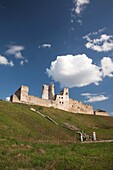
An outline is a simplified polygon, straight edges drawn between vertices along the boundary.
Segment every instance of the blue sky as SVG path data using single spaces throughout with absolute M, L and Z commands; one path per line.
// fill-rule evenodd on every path
M 56 92 L 59 93 L 63 87 L 70 87 L 70 97 L 91 105 L 96 109 L 102 109 L 108 111 L 111 115 L 113 112 L 113 0 L 56 0 L 21 0 L 17 1 L 13 0 L 0 0 L 0 98 L 5 100 L 9 96 L 15 92 L 21 85 L 27 85 L 31 88 L 29 93 L 41 97 L 42 84 L 47 84 L 54 83 Z

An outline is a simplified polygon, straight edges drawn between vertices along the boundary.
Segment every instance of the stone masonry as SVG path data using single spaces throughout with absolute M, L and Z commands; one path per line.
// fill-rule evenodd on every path
M 52 85 L 43 85 L 42 92 L 42 98 L 36 97 L 37 96 L 28 95 L 29 89 L 29 87 L 27 86 L 23 86 L 23 85 L 10 97 L 10 101 L 12 102 L 19 103 L 24 103 L 34 105 L 36 105 L 48 107 L 52 107 L 64 110 L 69 112 L 78 113 L 88 114 L 95 115 L 93 114 L 99 115 L 108 116 L 108 113 L 106 112 L 99 112 L 93 111 L 93 107 L 89 105 L 83 103 L 73 99 L 69 98 L 69 90 L 68 88 L 64 88 L 63 91 L 60 92 L 60 94 L 55 94 L 54 89 L 54 84 L 50 84 Z

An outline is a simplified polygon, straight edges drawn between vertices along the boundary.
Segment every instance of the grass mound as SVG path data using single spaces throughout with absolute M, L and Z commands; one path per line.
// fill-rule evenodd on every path
M 0 101 L 0 169 L 3 170 L 24 170 L 22 169 L 31 170 L 66 170 L 102 170 L 106 169 L 111 170 L 113 169 L 113 143 L 78 143 L 79 137 L 75 132 L 60 126 L 64 123 L 70 124 L 82 131 L 82 130 L 91 136 L 93 131 L 95 131 L 97 135 L 97 140 L 104 139 L 113 139 L 113 117 L 108 117 L 100 116 L 69 113 L 61 110 L 56 109 L 37 106 L 32 106 L 20 104 L 16 104 L 3 101 Z M 55 124 L 48 119 L 42 116 L 37 113 L 30 110 L 31 107 L 35 108 L 47 117 L 47 116 L 53 119 L 58 125 Z
M 62 110 L 37 106 L 32 106 L 21 104 L 16 104 L 3 101 L 0 101 L 0 133 L 1 139 L 19 139 L 24 141 L 43 142 L 55 143 L 62 142 L 73 142 L 78 141 L 79 137 L 75 132 L 65 128 L 60 125 L 63 123 L 67 123 L 72 125 L 76 127 L 82 131 L 82 130 L 89 135 L 91 135 L 95 131 L 97 135 L 97 140 L 104 139 L 113 139 L 113 117 L 108 117 L 92 115 L 79 114 L 75 113 L 70 113 Z M 31 107 L 35 108 L 43 114 L 50 117 L 55 120 L 59 124 L 57 125 L 53 123 L 49 120 L 41 116 L 37 113 L 30 110 Z

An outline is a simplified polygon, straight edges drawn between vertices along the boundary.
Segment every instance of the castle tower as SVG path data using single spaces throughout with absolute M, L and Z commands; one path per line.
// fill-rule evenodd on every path
M 66 100 L 69 100 L 69 89 L 68 88 L 64 88 L 63 91 L 62 90 L 60 94 L 63 95 Z
M 42 94 L 42 99 L 47 99 L 48 101 L 49 97 L 49 86 L 47 85 L 43 85 Z
M 69 97 L 69 89 L 68 88 L 64 88 L 64 95 L 65 95 Z
M 23 86 L 22 84 L 20 92 L 20 100 L 24 102 L 28 102 L 28 93 L 29 89 L 28 86 Z
M 55 97 L 54 90 L 54 84 L 50 84 L 52 85 L 49 85 L 49 98 L 50 100 L 54 100 L 54 95 Z

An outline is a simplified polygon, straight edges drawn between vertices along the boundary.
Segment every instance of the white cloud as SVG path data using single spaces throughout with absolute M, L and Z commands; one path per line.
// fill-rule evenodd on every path
M 23 59 L 24 58 L 21 53 L 20 51 L 15 53 L 15 58 L 18 59 Z
M 86 96 L 84 97 L 91 96 L 96 96 L 97 94 L 86 93 L 82 93 L 81 96 Z
M 81 87 L 86 86 L 93 83 L 97 85 L 101 80 L 102 82 L 102 74 L 100 70 L 100 67 L 92 63 L 93 62 L 92 59 L 88 58 L 85 54 L 77 54 L 79 55 L 74 55 L 58 56 L 56 60 L 52 62 L 51 63 L 50 69 L 46 69 L 46 71 L 49 77 L 50 77 L 57 82 L 60 82 L 61 86 L 74 87 Z
M 90 33 L 83 37 L 83 38 L 87 40 L 87 43 L 85 44 L 86 48 L 91 49 L 95 51 L 102 52 L 107 52 L 113 50 L 113 36 L 111 35 L 103 34 L 99 36 L 98 34 L 99 34 L 105 30 L 105 28 L 104 28 L 102 29 L 101 29 L 97 32 Z
M 79 15 L 83 10 L 85 5 L 89 4 L 90 2 L 90 0 L 74 0 L 74 5 L 75 5 L 74 9 L 75 13 Z
M 100 29 L 97 31 L 90 33 L 89 33 L 82 38 L 86 39 L 90 40 L 90 36 L 96 35 L 100 34 L 106 30 L 106 28 L 101 28 L 103 29 Z
M 5 54 L 10 55 L 14 55 L 16 59 L 22 59 L 20 62 L 21 67 L 22 66 L 26 63 L 28 63 L 28 60 L 23 57 L 21 51 L 23 51 L 25 49 L 24 46 L 14 45 L 10 45 L 9 47 L 8 45 L 8 50 L 6 50 Z M 14 65 L 13 64 L 11 60 L 10 65 Z
M 109 98 L 103 95 L 98 95 L 100 96 L 90 96 L 88 100 L 84 102 L 98 102 L 108 100 Z
M 21 53 L 21 51 L 23 51 L 25 49 L 24 46 L 15 45 L 12 45 L 8 46 L 8 51 L 7 49 L 5 53 L 8 55 L 13 55 L 16 57 L 14 58 L 20 59 L 24 58 Z
M 51 48 L 51 44 L 45 43 L 46 44 L 39 45 L 38 48 Z
M 102 81 L 104 77 L 113 77 L 113 62 L 110 57 L 103 57 L 100 62 L 100 66 L 93 64 L 93 60 L 90 58 L 89 58 L 84 54 L 73 55 L 69 54 L 71 55 L 59 56 L 57 57 L 55 61 L 52 61 L 49 70 L 47 67 L 46 72 L 50 78 L 51 77 L 54 81 L 59 82 L 61 86 L 72 87 L 81 87 L 86 86 L 91 84 L 95 84 L 97 85 Z
M 20 61 L 20 65 L 23 66 L 24 65 L 24 61 L 22 61 L 24 60 Z
M 14 65 L 13 61 L 10 61 L 9 64 L 12 68 Z
M 110 99 L 102 94 L 94 94 L 88 93 L 84 93 L 80 95 L 85 96 L 86 99 L 88 100 L 84 101 L 89 103 L 92 102 L 98 102 L 107 100 Z
M 112 62 L 111 58 L 107 57 L 104 57 L 101 61 L 101 62 L 102 71 L 105 78 L 105 76 L 112 77 L 113 77 L 113 60 Z
M 13 61 L 8 61 L 6 57 L 0 55 L 0 65 L 8 65 L 12 67 L 14 66 Z
M 26 58 L 25 60 L 21 60 L 20 63 L 21 67 L 22 66 L 26 63 L 28 63 L 28 60 Z
M 10 101 L 10 97 L 6 97 L 6 101 Z

